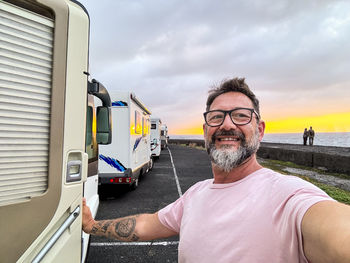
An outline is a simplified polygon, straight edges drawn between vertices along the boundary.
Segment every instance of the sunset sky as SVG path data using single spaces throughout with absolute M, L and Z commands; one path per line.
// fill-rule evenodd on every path
M 117 90 L 132 91 L 151 111 L 153 116 L 159 117 L 167 124 L 170 134 L 202 134 L 203 115 L 208 89 L 226 78 L 245 77 L 248 84 L 260 100 L 262 118 L 266 121 L 266 133 L 297 132 L 302 133 L 305 127 L 312 126 L 318 132 L 350 132 L 350 51 L 350 2 L 331 0 L 264 0 L 221 1 L 199 0 L 131 0 L 85 0 L 80 2 L 88 9 L 90 17 L 90 72 L 92 77 L 102 82 L 110 91 Z

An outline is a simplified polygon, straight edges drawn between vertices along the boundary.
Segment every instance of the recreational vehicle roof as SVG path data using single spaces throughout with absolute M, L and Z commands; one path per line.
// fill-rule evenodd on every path
M 162 123 L 161 119 L 159 117 L 155 117 L 151 116 L 150 119 L 150 120 L 154 122 L 159 121 L 161 123 Z
M 134 93 L 130 93 L 130 98 L 139 106 L 144 110 L 147 112 L 145 113 L 151 114 L 151 112 L 137 99 Z
M 120 100 L 118 99 L 127 100 L 131 100 L 149 115 L 151 114 L 151 111 L 146 108 L 142 102 L 140 102 L 134 93 L 126 91 L 116 91 L 114 92 L 110 92 L 111 99 L 114 101 L 115 100 Z M 115 101 L 114 103 L 113 101 L 112 106 L 121 106 L 119 105 L 114 105 Z M 119 104 L 119 101 L 118 102 Z

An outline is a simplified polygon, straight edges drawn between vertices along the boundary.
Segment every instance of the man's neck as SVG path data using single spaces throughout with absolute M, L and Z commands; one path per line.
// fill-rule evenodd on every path
M 247 160 L 239 166 L 235 168 L 234 168 L 229 172 L 228 173 L 223 171 L 219 169 L 212 163 L 212 169 L 214 177 L 214 183 L 217 184 L 230 183 L 238 181 L 244 178 L 250 174 L 262 168 L 262 166 L 258 163 L 256 159 L 256 155 L 254 154 Z

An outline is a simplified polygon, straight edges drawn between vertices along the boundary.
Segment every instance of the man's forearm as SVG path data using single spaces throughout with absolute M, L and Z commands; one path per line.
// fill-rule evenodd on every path
M 136 227 L 137 219 L 138 215 L 122 218 L 112 220 L 108 220 L 94 221 L 91 230 L 86 232 L 95 235 L 102 236 L 115 239 L 122 241 L 138 241 L 140 238 L 136 231 Z

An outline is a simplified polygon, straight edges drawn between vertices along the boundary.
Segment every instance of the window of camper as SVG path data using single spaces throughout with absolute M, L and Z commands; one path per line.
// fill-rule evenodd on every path
M 149 120 L 145 118 L 143 118 L 143 135 L 145 135 L 149 134 Z
M 146 135 L 145 128 L 145 120 L 143 116 L 142 119 L 142 136 L 145 136 Z
M 141 116 L 139 112 L 135 111 L 135 134 L 142 134 L 142 129 Z
M 154 124 L 151 124 L 151 129 L 156 129 L 156 124 L 152 123 Z
M 93 108 L 90 106 L 88 106 L 87 109 L 86 126 L 86 146 L 87 150 L 89 145 L 90 146 L 92 142 L 92 137 L 93 127 L 92 129 L 93 123 Z
M 142 135 L 145 136 L 148 134 L 148 119 L 147 119 L 144 117 L 142 117 Z
M 87 109 L 86 129 L 86 153 L 88 154 L 89 162 L 96 161 L 97 159 L 97 151 L 96 132 L 96 121 L 95 112 L 93 108 L 94 107 L 88 106 Z

